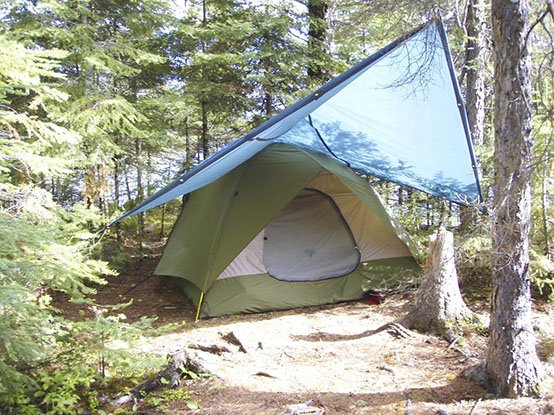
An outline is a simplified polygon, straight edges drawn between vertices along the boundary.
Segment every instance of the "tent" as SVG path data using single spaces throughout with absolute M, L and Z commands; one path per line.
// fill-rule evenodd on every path
M 177 276 L 186 294 L 197 307 L 202 296 L 202 316 L 262 311 L 320 304 L 361 298 L 365 290 L 394 288 L 407 279 L 413 280 L 419 269 L 407 246 L 405 235 L 398 235 L 400 228 L 389 216 L 377 196 L 363 179 L 339 162 L 321 154 L 285 144 L 273 144 L 214 182 L 190 194 L 172 231 L 155 274 Z
M 410 251 L 409 240 L 398 224 L 390 217 L 364 177 L 370 175 L 385 179 L 460 203 L 481 199 L 467 122 L 442 23 L 436 19 L 403 36 L 239 139 L 229 144 L 118 219 L 152 208 L 182 195 L 186 195 L 182 211 L 173 229 L 155 274 L 177 276 L 186 294 L 196 305 L 199 315 L 205 316 L 279 309 L 360 298 L 369 289 L 390 287 L 412 278 L 419 269 Z

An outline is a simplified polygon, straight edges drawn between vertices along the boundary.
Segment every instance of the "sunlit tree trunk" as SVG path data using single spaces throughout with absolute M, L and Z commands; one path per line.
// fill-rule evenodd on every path
M 465 322 L 475 321 L 476 317 L 466 305 L 460 293 L 455 262 L 454 235 L 441 226 L 430 239 L 429 250 L 429 262 L 422 282 L 417 292 L 415 303 L 409 313 L 401 322 L 404 326 L 422 331 L 430 331 L 441 333 Z
M 512 397 L 535 395 L 538 391 L 540 367 L 535 348 L 535 338 L 531 322 L 531 309 L 529 263 L 529 244 L 532 159 L 530 58 L 526 43 L 529 27 L 527 1 L 492 0 L 492 27 L 494 39 L 494 67 L 495 83 L 494 122 L 495 134 L 493 222 L 492 248 L 493 254 L 493 282 L 490 341 L 485 366 L 489 384 L 497 396 Z
M 112 159 L 114 163 L 113 173 L 114 187 L 114 200 L 115 210 L 119 210 L 121 206 L 120 198 L 120 164 L 119 157 L 115 156 Z M 119 221 L 115 225 L 116 238 L 119 247 L 121 241 L 121 227 Z
M 486 17 L 484 0 L 469 0 L 467 8 L 466 29 L 468 38 L 466 46 L 466 100 L 468 119 L 471 129 L 473 143 L 478 146 L 483 145 L 485 141 L 484 129 L 485 125 L 485 65 L 486 43 Z

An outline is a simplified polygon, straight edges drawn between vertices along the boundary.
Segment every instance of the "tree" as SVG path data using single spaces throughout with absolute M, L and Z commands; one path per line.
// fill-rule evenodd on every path
M 529 29 L 527 1 L 492 0 L 492 25 L 494 41 L 494 72 L 495 76 L 494 125 L 495 132 L 493 226 L 492 244 L 493 258 L 493 288 L 489 346 L 486 358 L 485 369 L 491 387 L 498 396 L 511 397 L 534 395 L 538 393 L 540 377 L 540 364 L 535 351 L 535 338 L 531 322 L 531 308 L 529 266 L 529 242 L 531 186 L 532 174 L 531 95 L 530 62 L 527 42 Z
M 329 8 L 328 0 L 308 0 L 307 6 L 308 12 L 308 46 L 310 57 L 311 58 L 308 67 L 308 75 L 312 80 L 323 81 L 327 80 L 330 76 L 329 72 L 324 69 L 326 51 L 327 31 L 327 12 Z
M 82 299 L 84 294 L 92 292 L 85 283 L 103 283 L 100 275 L 110 273 L 104 263 L 89 258 L 91 235 L 86 226 L 99 220 L 94 211 L 76 207 L 72 212 L 56 204 L 49 192 L 39 186 L 67 175 L 78 165 L 73 159 L 81 159 L 80 136 L 61 126 L 53 110 L 69 97 L 56 87 L 63 77 L 57 70 L 64 55 L 62 51 L 39 50 L 28 48 L 0 34 L 0 413 L 9 405 L 18 403 L 22 391 L 31 381 L 24 373 L 39 360 L 51 357 L 56 351 L 60 337 L 67 335 L 67 328 L 51 307 L 48 289 L 53 289 L 67 293 L 75 299 Z
M 476 145 L 483 145 L 485 140 L 485 100 L 486 96 L 485 85 L 485 64 L 486 42 L 486 21 L 484 0 L 470 0 L 467 5 L 466 26 L 467 35 L 466 54 L 466 104 L 469 124 L 470 124 L 473 142 Z
M 467 6 L 467 10 L 465 22 L 465 29 L 467 39 L 465 49 L 465 61 L 464 72 L 466 83 L 466 107 L 472 142 L 475 147 L 481 147 L 485 145 L 485 129 L 486 113 L 485 109 L 486 95 L 486 77 L 487 29 L 485 5 L 484 0 L 469 0 Z M 480 215 L 478 211 L 472 207 L 463 207 L 460 212 L 461 226 L 464 231 L 480 231 L 485 215 Z M 483 172 L 484 164 L 479 166 Z

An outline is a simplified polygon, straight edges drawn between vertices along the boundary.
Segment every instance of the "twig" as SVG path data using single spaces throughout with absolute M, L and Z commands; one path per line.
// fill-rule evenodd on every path
M 386 332 L 394 336 L 406 338 L 414 337 L 413 333 L 409 330 L 405 328 L 402 324 L 396 323 L 391 323 L 388 328 Z
M 472 408 L 468 414 L 468 415 L 472 415 L 475 409 L 482 399 L 483 398 L 479 398 L 475 403 Z
M 475 355 L 473 354 L 464 352 L 463 350 L 457 347 L 453 349 L 453 350 L 459 353 L 463 356 L 465 360 L 468 360 L 475 357 Z
M 394 370 L 386 366 L 382 365 L 383 366 L 377 366 L 377 370 L 378 369 L 389 372 L 390 373 L 394 375 L 395 374 Z
M 405 415 L 413 415 L 412 406 L 412 402 L 410 398 L 408 396 L 406 403 L 406 408 Z
M 450 349 L 454 347 L 458 341 L 459 341 L 460 337 L 456 337 L 449 345 L 447 349 Z
M 224 346 L 216 345 L 207 345 L 197 344 L 193 344 L 189 346 L 190 348 L 199 350 L 214 354 L 221 355 L 221 354 L 230 352 L 230 350 Z
M 261 371 L 256 373 L 255 372 L 254 376 L 264 377 L 273 378 L 277 379 L 277 377 L 270 374 L 266 372 Z
M 225 335 L 222 335 L 222 339 L 230 343 L 239 347 L 239 351 L 244 352 L 242 353 L 247 353 L 246 349 L 242 343 L 238 338 L 233 331 L 231 331 Z

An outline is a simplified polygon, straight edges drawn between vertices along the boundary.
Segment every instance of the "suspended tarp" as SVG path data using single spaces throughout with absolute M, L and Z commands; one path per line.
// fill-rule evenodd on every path
M 249 159 L 272 143 L 285 143 L 318 152 L 335 158 L 359 173 L 372 175 L 462 204 L 481 200 L 475 162 L 465 112 L 454 72 L 442 22 L 435 20 L 398 39 L 314 92 L 264 123 L 247 135 L 229 144 L 203 162 L 118 219 L 155 207 L 181 195 L 190 193 L 218 179 Z

